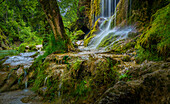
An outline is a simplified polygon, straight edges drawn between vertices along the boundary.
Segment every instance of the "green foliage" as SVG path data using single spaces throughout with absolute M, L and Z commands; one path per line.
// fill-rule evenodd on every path
M 21 53 L 25 52 L 25 49 L 26 45 L 25 44 L 21 44 L 19 47 L 18 51 Z
M 48 44 L 45 49 L 45 54 L 49 55 L 50 54 L 54 52 L 63 53 L 64 53 L 66 49 L 65 45 L 65 41 L 63 40 L 59 37 L 57 38 L 59 38 L 58 41 L 56 41 L 54 35 L 52 34 L 50 34 L 49 40 Z
M 96 95 L 105 91 L 105 88 L 108 88 L 114 85 L 116 81 L 118 73 L 117 74 L 117 69 L 115 65 L 118 62 L 115 60 L 113 60 L 109 58 L 106 58 L 106 60 L 95 60 L 82 61 L 78 59 L 72 64 L 70 70 L 64 74 L 67 74 L 63 80 L 63 84 L 62 88 L 63 96 L 65 99 L 70 98 L 75 102 L 73 103 L 79 103 L 83 101 L 87 102 L 91 99 L 97 98 L 96 97 Z
M 64 0 L 66 1 L 62 0 L 59 2 L 58 1 L 59 8 L 60 6 L 60 11 L 61 13 L 64 25 L 64 26 L 69 28 L 72 23 L 73 22 L 77 20 L 78 18 L 77 12 L 78 8 L 78 4 L 79 0 Z
M 85 10 L 85 6 L 81 6 L 79 9 L 79 12 L 83 12 Z
M 22 43 L 23 42 L 29 44 L 33 44 L 33 43 L 37 44 L 41 44 L 42 43 L 42 39 L 39 34 L 43 35 L 44 33 L 45 31 L 46 33 L 45 27 L 47 24 L 48 23 L 43 21 L 46 19 L 39 3 L 35 0 L 8 0 L 0 4 L 0 11 L 1 9 L 0 17 L 1 21 L 0 22 L 0 27 L 3 32 L 6 37 L 7 35 L 10 45 L 14 44 L 16 42 Z
M 162 60 L 163 57 L 160 57 L 155 50 L 155 53 L 154 51 L 150 52 L 149 50 L 146 50 L 140 46 L 138 46 L 137 55 L 136 60 L 138 63 L 142 63 L 143 61 L 147 59 L 148 60 L 158 61 Z
M 146 32 L 143 33 L 143 34 L 138 41 L 137 49 L 138 47 L 139 51 L 138 50 L 139 56 L 136 58 L 138 58 L 142 61 L 146 59 L 151 60 L 157 60 L 161 58 L 161 57 L 165 59 L 165 58 L 169 57 L 170 43 L 170 39 L 169 35 L 170 31 L 170 21 L 169 23 L 170 16 L 169 18 L 170 12 L 170 4 L 165 7 L 159 10 L 152 16 L 152 20 L 149 27 L 148 27 Z
M 36 76 L 35 82 L 34 82 L 32 90 L 37 91 L 38 91 L 41 86 L 43 86 L 45 78 L 46 78 L 45 71 L 46 68 L 48 67 L 49 63 L 42 64 L 42 62 L 41 61 L 33 63 L 36 64 L 35 70 Z
M 38 69 L 38 74 L 33 86 L 32 90 L 37 91 L 43 84 L 45 78 L 44 74 L 44 70 L 39 68 Z
M 75 96 L 77 100 L 79 97 L 87 96 L 87 93 L 91 91 L 91 87 L 90 89 L 86 84 L 88 83 L 84 80 L 82 80 L 79 84 L 78 83 L 74 92 L 73 91 L 73 96 Z
M 18 51 L 14 50 L 0 50 L 0 60 L 4 58 L 5 56 L 16 55 L 18 54 Z
M 127 70 L 126 73 L 123 74 L 119 76 L 119 80 L 129 81 L 130 80 L 132 76 L 129 76 L 128 74 L 129 70 Z

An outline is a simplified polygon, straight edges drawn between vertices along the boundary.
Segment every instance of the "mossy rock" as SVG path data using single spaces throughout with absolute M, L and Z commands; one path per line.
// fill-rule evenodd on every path
M 85 36 L 84 41 L 84 46 L 88 46 L 88 44 L 93 37 L 97 35 L 96 34 L 100 32 L 99 27 L 99 20 L 101 19 L 98 19 L 95 23 L 95 24 L 89 33 Z
M 81 30 L 79 30 L 74 33 L 74 34 L 77 40 L 79 40 L 84 39 L 85 33 Z
M 116 40 L 116 39 L 120 36 L 113 33 L 109 33 L 101 42 L 98 47 L 98 48 L 101 47 L 105 47 L 109 45 Z
M 87 47 L 92 38 L 93 38 L 97 35 L 93 35 L 84 40 L 84 46 Z
M 165 7 L 157 11 L 152 17 L 152 22 L 151 20 L 150 24 L 146 30 L 141 36 L 139 40 L 138 38 L 138 43 L 136 47 L 139 49 L 139 53 L 141 53 L 139 57 L 141 57 L 142 60 L 149 59 L 149 60 L 153 60 L 153 57 L 158 56 L 156 59 L 156 60 L 160 58 L 157 58 L 160 57 L 164 59 L 165 59 L 170 56 L 169 49 L 170 51 L 170 39 L 169 35 L 170 31 L 170 20 L 169 22 L 170 16 L 170 4 Z

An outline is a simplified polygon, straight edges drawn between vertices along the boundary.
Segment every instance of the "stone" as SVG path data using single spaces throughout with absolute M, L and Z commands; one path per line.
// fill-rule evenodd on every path
M 1 76 L 0 81 L 0 86 L 2 86 L 5 80 L 6 80 L 8 76 L 8 72 L 0 72 L 0 78 Z
M 169 100 L 169 89 L 170 81 L 168 75 L 169 77 L 170 73 L 169 63 L 165 63 L 161 62 L 158 63 L 146 61 L 145 64 L 149 64 L 144 66 L 141 68 L 134 69 L 129 72 L 129 76 L 130 74 L 134 80 L 126 82 L 118 81 L 114 86 L 110 88 L 97 100 L 95 104 L 168 104 Z M 162 69 L 162 65 L 167 67 L 163 67 L 166 69 Z M 146 69 L 143 70 L 143 69 L 147 65 Z

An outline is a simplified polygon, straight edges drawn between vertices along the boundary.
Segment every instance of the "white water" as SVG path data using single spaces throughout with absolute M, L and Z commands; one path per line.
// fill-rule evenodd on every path
M 99 18 L 103 17 L 107 18 L 113 15 L 115 11 L 115 8 L 118 2 L 115 2 L 119 0 L 101 0 L 101 12 L 99 16 L 94 16 L 96 17 L 95 20 L 97 20 Z
M 99 27 L 100 31 L 93 39 L 92 38 L 88 45 L 89 46 L 84 49 L 89 50 L 97 50 L 95 49 L 99 48 L 100 43 L 102 42 L 104 38 L 110 35 L 113 35 L 117 37 L 116 40 L 113 41 L 109 46 L 113 45 L 115 42 L 123 39 L 126 39 L 129 33 L 133 31 L 133 28 L 130 26 L 124 27 L 126 28 L 121 29 L 118 27 L 116 27 L 116 21 L 117 12 L 116 7 L 118 2 L 116 1 L 118 0 L 102 0 L 101 3 L 101 18 L 105 19 L 106 20 L 102 22 Z M 131 3 L 132 1 L 131 0 L 129 1 L 130 3 L 130 11 L 129 11 L 131 14 Z M 114 8 L 114 16 L 111 17 L 112 13 L 112 12 Z M 113 23 L 112 25 L 113 18 L 114 20 L 114 25 Z M 113 27 L 113 25 L 115 26 L 114 28 L 111 28 L 111 26 Z M 127 11 L 128 13 L 128 9 L 127 7 Z M 108 24 L 105 24 L 106 23 Z
M 87 49 L 92 50 L 93 50 L 97 49 L 100 44 L 104 38 L 108 36 L 108 35 L 112 35 L 117 36 L 117 39 L 110 44 L 110 46 L 114 44 L 115 42 L 120 40 L 125 39 L 128 37 L 129 32 L 132 32 L 133 30 L 132 26 L 131 28 L 130 26 L 122 29 L 117 28 L 119 27 L 113 27 L 115 28 L 111 29 L 111 23 L 113 20 L 113 16 L 109 21 L 106 28 L 104 30 L 100 30 L 102 31 L 94 37 L 90 42 L 88 47 L 87 48 Z
M 103 18 L 104 16 L 104 0 L 102 0 L 102 14 L 101 12 Z
M 110 30 L 112 29 L 110 29 L 111 23 L 113 18 L 111 19 L 110 19 L 108 23 L 106 28 L 98 34 L 91 40 L 89 44 L 91 45 L 87 47 L 90 49 L 96 49 L 100 43 L 104 38 L 106 36 L 110 33 L 115 32 L 115 29 Z
M 111 14 L 111 0 L 107 0 L 109 1 L 109 7 L 108 5 L 109 9 L 108 7 L 109 11 L 108 9 L 108 15 L 110 18 Z
M 58 94 L 59 99 L 61 96 L 61 90 L 60 92 L 62 85 L 62 81 L 60 81 Z

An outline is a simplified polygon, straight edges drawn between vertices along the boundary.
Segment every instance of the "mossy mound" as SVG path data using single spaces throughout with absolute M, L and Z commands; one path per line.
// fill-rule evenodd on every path
M 113 42 L 117 40 L 116 39 L 120 36 L 118 35 L 113 34 L 115 33 L 111 33 L 107 35 L 101 42 L 98 47 L 98 48 L 101 47 L 105 47 L 109 45 Z
M 139 54 L 138 58 L 142 60 L 149 59 L 154 59 L 158 60 L 162 58 L 164 59 L 170 56 L 169 49 L 170 51 L 170 39 L 169 35 L 170 31 L 170 21 L 169 23 L 170 15 L 170 4 L 165 7 L 157 11 L 152 17 L 152 19 L 150 23 L 150 26 L 148 26 L 147 30 L 144 32 L 138 41 L 138 47 L 137 47 L 139 50 Z M 155 58 L 152 57 L 154 56 Z

